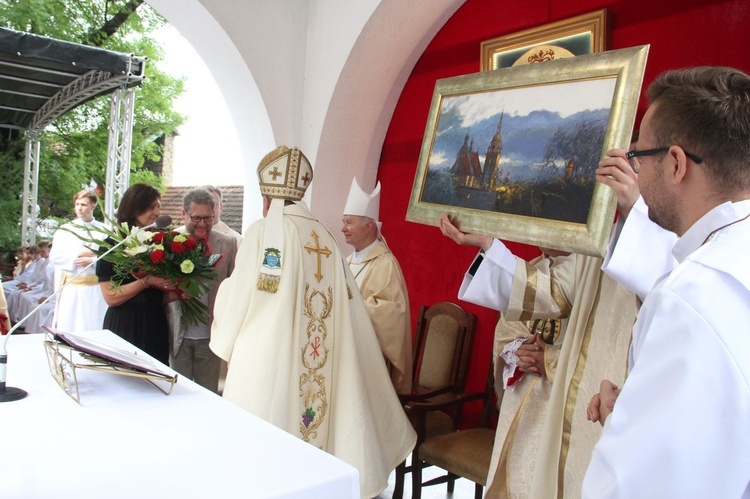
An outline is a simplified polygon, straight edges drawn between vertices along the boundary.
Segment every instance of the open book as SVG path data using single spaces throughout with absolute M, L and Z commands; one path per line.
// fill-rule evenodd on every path
M 68 333 L 60 331 L 44 326 L 47 331 L 52 334 L 53 338 L 57 341 L 83 353 L 102 359 L 102 361 L 114 364 L 140 372 L 171 379 L 175 377 L 174 373 L 168 372 L 159 367 L 151 358 L 133 353 L 124 350 Z

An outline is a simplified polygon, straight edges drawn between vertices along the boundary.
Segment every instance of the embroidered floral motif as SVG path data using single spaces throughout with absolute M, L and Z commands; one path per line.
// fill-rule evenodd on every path
M 333 305 L 333 291 L 330 286 L 326 292 L 312 289 L 306 284 L 305 289 L 303 313 L 308 319 L 306 330 L 306 340 L 301 349 L 301 359 L 303 370 L 300 376 L 299 383 L 300 396 L 304 410 L 300 423 L 300 433 L 303 441 L 310 443 L 318 437 L 318 430 L 324 422 L 328 407 L 327 387 L 328 383 L 326 366 L 329 354 L 326 342 L 328 331 L 327 321 L 331 316 Z

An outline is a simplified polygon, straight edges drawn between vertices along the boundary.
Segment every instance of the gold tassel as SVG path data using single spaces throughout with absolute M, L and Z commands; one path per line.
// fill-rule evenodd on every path
M 276 293 L 278 290 L 280 280 L 280 276 L 273 276 L 261 273 L 260 273 L 257 284 L 257 289 L 271 293 Z

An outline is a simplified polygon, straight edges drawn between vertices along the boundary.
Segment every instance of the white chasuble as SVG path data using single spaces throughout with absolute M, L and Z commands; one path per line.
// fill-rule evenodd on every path
M 361 263 L 353 263 L 351 254 L 347 259 L 365 303 L 383 354 L 390 364 L 392 382 L 397 392 L 405 394 L 411 393 L 412 372 L 412 337 L 408 293 L 402 272 L 397 260 L 384 242 L 380 242 L 368 252 Z
M 539 261 L 533 265 L 518 259 L 505 320 L 520 321 L 567 318 L 559 335 L 545 353 L 545 377 L 525 373 L 512 393 L 508 391 L 504 394 L 488 482 L 487 498 L 523 497 L 538 498 L 580 497 L 582 479 L 601 429 L 600 425 L 586 421 L 586 407 L 593 394 L 598 393 L 600 380 L 609 379 L 621 386 L 626 374 L 630 334 L 636 313 L 636 297 L 600 271 L 601 259 L 576 254 Z M 494 271 L 492 261 L 485 259 L 475 274 Z
M 283 268 L 277 292 L 260 291 L 256 286 L 263 253 L 264 230 L 268 219 L 260 220 L 248 228 L 237 256 L 234 273 L 221 284 L 216 298 L 210 346 L 217 355 L 229 362 L 224 397 L 261 418 L 356 467 L 360 473 L 361 497 L 374 497 L 386 487 L 389 474 L 411 452 L 417 437 L 401 406 L 392 385 L 361 295 L 333 236 L 300 204 L 284 207 L 283 228 L 284 246 L 281 262 Z

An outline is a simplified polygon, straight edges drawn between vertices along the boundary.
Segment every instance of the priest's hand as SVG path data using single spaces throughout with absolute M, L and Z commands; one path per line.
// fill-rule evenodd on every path
M 78 256 L 74 261 L 74 265 L 81 267 L 85 267 L 91 264 L 95 260 L 95 256 L 91 250 L 85 247 L 78 255 Z
M 525 373 L 529 373 L 541 375 L 546 372 L 544 361 L 545 357 L 545 352 L 547 345 L 542 339 L 539 333 L 535 333 L 534 335 L 519 346 L 515 353 L 518 358 L 517 367 Z
M 467 234 L 459 230 L 450 219 L 448 214 L 444 213 L 441 217 L 439 223 L 440 229 L 444 236 L 448 237 L 458 244 L 479 247 L 486 251 L 492 246 L 493 238 L 487 236 L 472 234 Z
M 625 219 L 640 195 L 638 184 L 638 176 L 633 170 L 629 162 L 626 158 L 627 151 L 620 149 L 612 149 L 607 152 L 607 157 L 599 162 L 599 166 L 596 172 L 596 177 L 598 181 L 612 188 L 617 199 L 617 206 L 621 216 Z
M 603 426 L 607 418 L 612 411 L 614 407 L 616 400 L 619 395 L 621 390 L 609 380 L 603 380 L 600 385 L 600 392 L 593 396 L 587 408 L 587 419 L 593 422 L 599 421 Z

